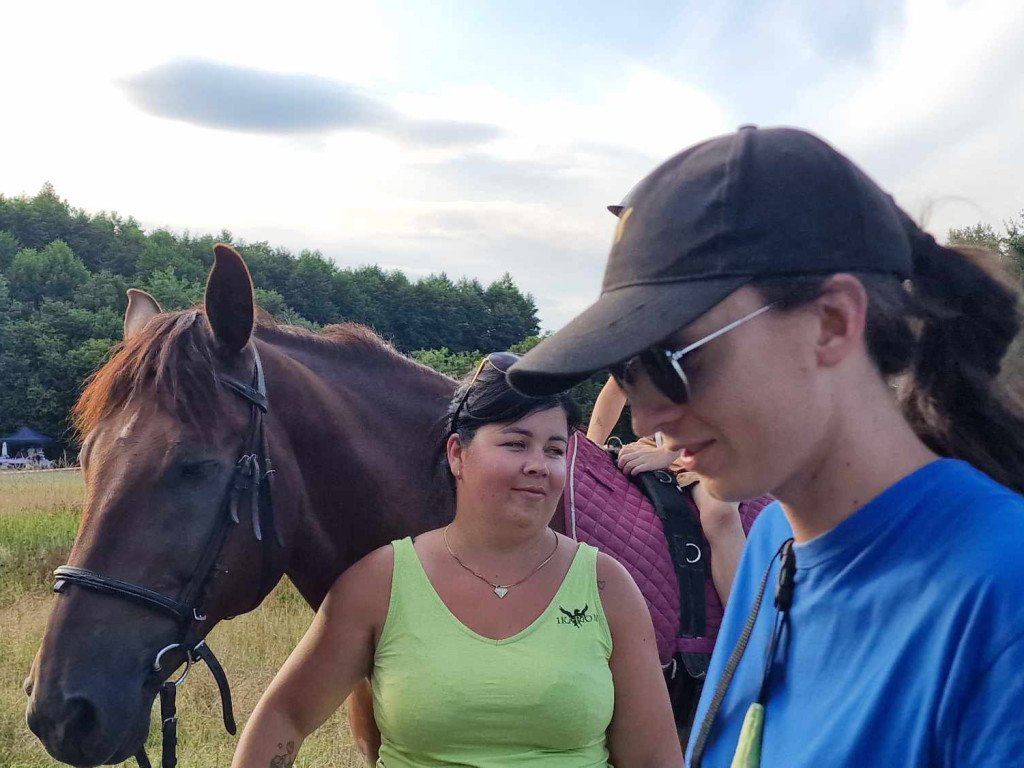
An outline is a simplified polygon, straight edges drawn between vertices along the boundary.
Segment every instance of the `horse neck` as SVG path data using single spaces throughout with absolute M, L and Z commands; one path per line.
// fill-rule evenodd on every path
M 439 427 L 455 385 L 451 380 L 381 348 L 274 340 L 259 344 L 265 360 L 270 408 L 268 419 L 271 454 L 280 476 L 275 489 L 275 512 L 292 518 L 280 523 L 290 529 L 286 573 L 312 605 L 317 606 L 340 572 L 364 555 L 389 541 L 439 526 L 450 519 L 455 507 L 449 484 L 440 470 Z

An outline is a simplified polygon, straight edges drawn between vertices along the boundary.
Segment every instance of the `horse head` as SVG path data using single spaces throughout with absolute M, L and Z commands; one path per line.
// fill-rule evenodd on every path
M 274 413 L 267 409 L 259 351 L 253 338 L 254 312 L 252 281 L 241 257 L 231 247 L 218 245 L 206 288 L 204 307 L 167 314 L 148 293 L 130 290 L 122 346 L 88 384 L 75 410 L 84 440 L 80 457 L 87 491 L 81 524 L 66 567 L 57 570 L 59 593 L 26 685 L 28 725 L 55 759 L 80 766 L 118 763 L 140 752 L 148 734 L 151 708 L 157 691 L 180 666 L 196 657 L 196 647 L 219 620 L 250 610 L 262 600 L 284 573 L 291 515 L 287 514 L 289 487 L 298 482 L 290 451 L 275 448 Z

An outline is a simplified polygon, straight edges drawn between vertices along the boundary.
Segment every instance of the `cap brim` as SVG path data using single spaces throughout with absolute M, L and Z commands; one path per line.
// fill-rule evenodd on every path
M 521 358 L 508 372 L 509 381 L 516 390 L 531 396 L 549 395 L 569 389 L 593 373 L 630 358 L 695 320 L 736 290 L 750 281 L 751 277 L 731 277 L 726 279 L 629 286 L 604 293 L 596 303 Z

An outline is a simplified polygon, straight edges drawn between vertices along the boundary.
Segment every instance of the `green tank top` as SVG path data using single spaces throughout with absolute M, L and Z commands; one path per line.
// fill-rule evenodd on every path
M 614 692 L 609 660 L 613 646 L 596 585 L 597 549 L 581 543 L 561 586 L 543 613 L 524 630 L 507 639 L 493 640 L 475 633 L 452 615 L 428 579 L 410 538 L 394 542 L 394 571 L 389 610 L 375 653 L 372 680 L 375 717 L 383 738 L 377 768 L 429 768 L 445 766 L 472 768 L 513 768 L 517 766 L 549 766 L 553 768 L 607 768 L 606 732 L 612 717 Z

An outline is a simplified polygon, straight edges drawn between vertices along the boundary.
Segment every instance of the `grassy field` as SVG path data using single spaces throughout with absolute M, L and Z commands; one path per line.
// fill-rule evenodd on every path
M 24 718 L 26 699 L 21 687 L 40 643 L 52 601 L 52 570 L 65 561 L 76 532 L 85 492 L 78 472 L 30 473 L 0 472 L 0 765 L 4 768 L 56 768 L 61 765 L 51 758 L 28 730 Z M 312 614 L 289 582 L 282 582 L 257 611 L 216 627 L 208 639 L 229 674 L 239 728 L 243 726 L 260 695 L 308 625 Z M 237 740 L 223 731 L 218 694 L 211 675 L 199 666 L 179 692 L 179 764 L 185 768 L 222 768 L 229 764 Z M 304 744 L 298 764 L 319 768 L 362 768 L 363 762 L 354 748 L 343 712 L 338 713 Z M 148 748 L 153 764 L 159 764 L 158 726 L 155 713 Z

